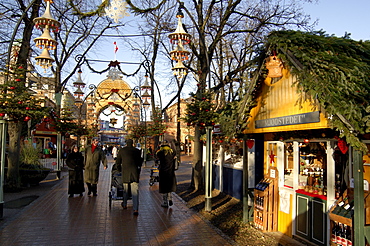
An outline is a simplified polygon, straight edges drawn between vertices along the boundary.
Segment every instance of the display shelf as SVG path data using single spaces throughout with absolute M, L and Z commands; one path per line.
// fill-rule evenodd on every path
M 256 189 L 254 189 L 254 223 L 256 228 L 264 232 L 269 231 L 277 231 L 277 221 L 278 187 L 277 183 L 278 179 L 278 172 L 276 167 L 270 167 L 268 175 L 256 185 Z

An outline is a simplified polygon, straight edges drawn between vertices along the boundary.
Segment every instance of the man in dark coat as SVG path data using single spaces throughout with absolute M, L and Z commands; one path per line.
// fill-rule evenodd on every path
M 169 142 L 166 140 L 164 140 L 161 145 L 160 148 L 156 153 L 157 158 L 159 159 L 159 168 L 158 166 L 159 174 L 159 191 L 163 196 L 163 202 L 160 206 L 165 207 L 171 206 L 173 205 L 171 192 L 175 192 L 177 184 L 176 179 L 175 172 L 176 152 L 169 146 Z
M 127 138 L 126 142 L 126 146 L 120 149 L 117 156 L 116 161 L 116 166 L 121 166 L 122 174 L 122 180 L 124 189 L 123 196 L 123 201 L 122 205 L 124 209 L 127 209 L 128 190 L 128 186 L 130 183 L 131 192 L 132 196 L 133 204 L 134 215 L 138 215 L 139 197 L 139 192 L 138 188 L 139 184 L 140 174 L 143 159 L 141 156 L 141 151 L 133 146 L 133 140 Z
M 85 169 L 84 178 L 86 185 L 87 183 L 88 191 L 88 195 L 92 195 L 90 194 L 93 193 L 93 196 L 97 196 L 97 187 L 99 176 L 100 163 L 104 164 L 104 169 L 107 169 L 107 161 L 106 156 L 103 151 L 101 147 L 98 145 L 99 141 L 100 140 L 96 137 L 95 136 L 92 140 L 92 144 L 85 149 L 85 163 L 84 167 Z

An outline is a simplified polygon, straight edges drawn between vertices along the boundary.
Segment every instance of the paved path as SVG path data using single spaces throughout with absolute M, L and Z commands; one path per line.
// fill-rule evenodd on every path
M 111 208 L 109 206 L 108 192 L 110 191 L 110 182 L 111 176 L 110 168 L 106 170 L 101 169 L 97 197 L 88 197 L 88 196 L 69 198 L 67 193 L 68 177 L 59 183 L 50 191 L 25 208 L 15 219 L 8 222 L 2 228 L 0 232 L 0 242 L 1 246 L 34 245 L 46 245 L 50 246 L 59 245 L 128 245 L 132 246 L 139 245 L 163 245 L 167 246 L 174 245 L 178 246 L 183 245 L 204 245 L 221 246 L 232 245 L 228 239 L 217 231 L 208 223 L 204 221 L 194 212 L 188 209 L 184 203 L 176 196 L 174 196 L 174 205 L 169 208 L 161 208 L 161 197 L 158 192 L 158 182 L 149 187 L 150 168 L 143 168 L 141 178 L 139 191 L 140 201 L 138 217 L 133 215 L 131 200 L 126 211 L 121 208 L 121 200 L 113 201 Z M 191 165 L 184 161 L 181 165 Z M 111 160 L 108 165 L 113 165 Z M 147 166 L 152 164 L 148 161 Z

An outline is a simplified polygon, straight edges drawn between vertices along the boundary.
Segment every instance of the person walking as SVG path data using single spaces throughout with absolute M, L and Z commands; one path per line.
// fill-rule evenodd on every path
M 112 149 L 112 156 L 114 160 L 116 160 L 118 152 L 118 148 L 115 144 Z
M 93 196 L 97 196 L 97 186 L 99 177 L 99 173 L 100 163 L 102 163 L 104 167 L 104 169 L 107 169 L 107 161 L 106 156 L 102 149 L 98 144 L 99 144 L 99 140 L 96 136 L 92 140 L 92 144 L 86 148 L 85 153 L 85 166 L 84 164 L 85 172 L 85 182 L 87 185 L 88 189 L 88 193 L 89 197 L 93 193 Z
M 80 194 L 80 196 L 83 196 L 83 192 L 85 192 L 84 181 L 83 169 L 84 167 L 84 158 L 82 154 L 79 150 L 77 145 L 73 145 L 70 154 L 68 154 L 66 161 L 67 166 L 71 169 L 68 170 L 69 177 L 68 186 L 68 191 L 69 197 L 73 197 L 75 193 L 76 194 Z
M 139 182 L 141 167 L 143 162 L 143 158 L 141 156 L 141 151 L 134 147 L 132 139 L 126 139 L 126 146 L 120 149 L 117 156 L 116 161 L 116 165 L 121 167 L 122 175 L 123 188 L 124 188 L 123 196 L 123 200 L 122 207 L 127 210 L 127 205 L 129 185 L 130 185 L 133 203 L 133 207 L 134 215 L 138 215 L 139 199 Z
M 159 193 L 161 193 L 163 198 L 163 203 L 160 205 L 163 207 L 168 207 L 173 205 L 172 196 L 171 192 L 176 192 L 177 183 L 176 179 L 175 172 L 176 152 L 170 147 L 168 140 L 164 140 L 161 145 L 159 149 L 156 153 L 156 155 L 159 160 L 159 164 L 158 168 L 159 172 Z

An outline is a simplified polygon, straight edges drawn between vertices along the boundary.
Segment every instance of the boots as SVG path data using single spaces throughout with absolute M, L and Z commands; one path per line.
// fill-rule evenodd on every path
M 97 196 L 97 184 L 92 184 L 92 188 L 93 196 Z
M 88 194 L 86 195 L 90 196 L 92 192 L 92 187 L 90 183 L 86 183 L 88 188 Z
M 163 194 L 163 204 L 162 202 L 161 206 L 167 208 L 168 206 L 168 197 L 167 193 L 165 194 Z

